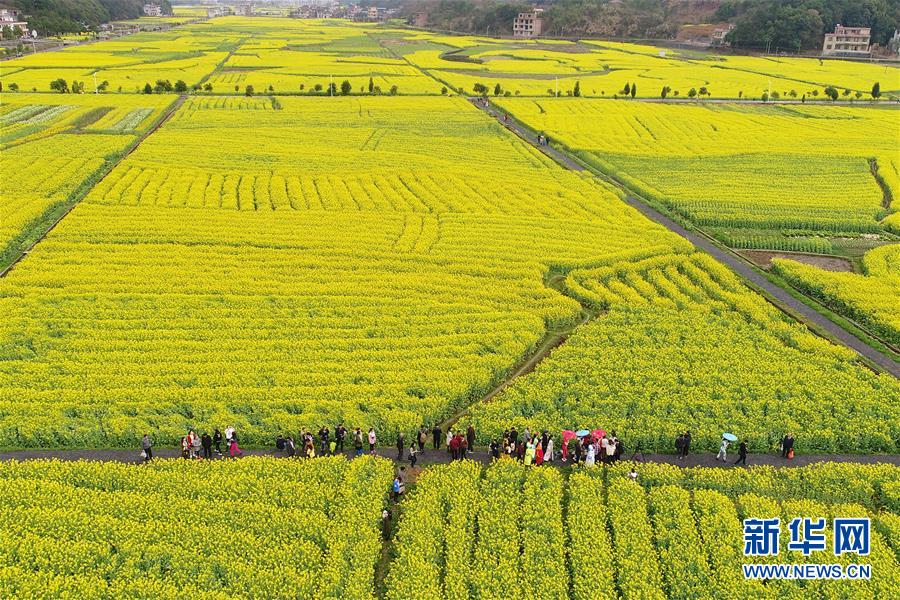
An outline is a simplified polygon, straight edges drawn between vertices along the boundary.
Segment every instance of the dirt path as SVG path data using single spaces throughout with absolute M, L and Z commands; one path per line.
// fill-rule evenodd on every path
M 705 235 L 689 230 L 633 195 L 629 189 L 620 183 L 613 181 L 626 192 L 625 202 L 653 221 L 676 233 L 729 267 L 747 281 L 768 294 L 768 299 L 782 311 L 829 334 L 831 339 L 848 347 L 885 372 L 900 378 L 900 363 L 873 348 L 857 337 L 793 296 L 781 287 L 773 283 L 757 270 L 751 263 L 732 251 L 722 248 Z M 585 171 L 584 167 L 568 154 L 554 147 L 537 145 L 536 134 L 523 124 L 511 117 L 504 119 L 505 113 L 488 103 L 486 107 L 477 99 L 472 99 L 472 103 L 495 118 L 513 133 L 531 144 L 563 166 L 575 171 Z

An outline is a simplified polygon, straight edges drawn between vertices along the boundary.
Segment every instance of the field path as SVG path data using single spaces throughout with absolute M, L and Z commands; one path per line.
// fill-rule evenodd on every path
M 58 450 L 28 450 L 0 452 L 0 461 L 18 460 L 57 459 L 64 461 L 80 460 L 131 463 L 142 462 L 139 448 L 129 449 Z M 900 455 L 892 454 L 799 454 L 792 460 L 782 459 L 778 454 L 762 454 L 750 453 L 748 457 L 748 466 L 798 467 L 822 462 L 887 463 L 900 466 Z M 683 461 L 678 461 L 674 455 L 649 453 L 635 457 L 638 462 L 670 464 L 686 467 L 715 467 L 732 468 L 737 455 L 730 450 L 728 463 L 717 461 L 714 453 L 700 452 L 691 454 Z M 417 466 L 450 463 L 450 457 L 443 443 L 440 450 L 431 449 L 431 432 L 424 452 L 419 454 Z M 181 451 L 173 448 L 153 448 L 155 458 L 178 458 Z M 482 447 L 468 456 L 473 460 L 483 463 L 490 463 L 489 453 Z M 280 456 L 274 449 L 268 450 L 243 450 L 243 456 Z M 397 461 L 397 450 L 393 448 L 379 448 L 376 453 L 382 457 Z M 623 459 L 631 459 L 635 449 L 627 447 Z M 552 464 L 558 467 L 567 466 L 558 459 Z M 408 456 L 408 447 L 404 451 L 404 462 Z M 350 458 L 352 453 L 348 450 L 345 455 Z M 213 460 L 221 459 L 215 456 Z
M 623 185 L 613 182 L 626 191 L 625 202 L 653 221 L 686 239 L 695 246 L 702 249 L 730 268 L 754 286 L 767 294 L 767 299 L 784 312 L 802 322 L 807 323 L 829 335 L 832 341 L 845 345 L 885 372 L 900 378 L 900 363 L 883 354 L 801 301 L 795 298 L 784 289 L 772 282 L 759 272 L 746 260 L 734 253 L 720 247 L 705 236 L 689 230 L 663 214 L 633 195 Z M 505 120 L 507 114 L 489 103 L 486 107 L 479 99 L 472 99 L 473 104 L 495 118 L 513 133 L 534 146 L 561 165 L 575 171 L 584 171 L 585 167 L 568 154 L 552 146 L 538 146 L 535 133 L 510 116 Z

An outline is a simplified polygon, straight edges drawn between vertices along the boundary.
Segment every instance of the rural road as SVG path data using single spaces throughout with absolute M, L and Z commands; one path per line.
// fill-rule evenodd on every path
M 778 303 L 779 307 L 799 315 L 819 328 L 828 332 L 833 338 L 866 358 L 884 371 L 900 379 L 900 364 L 873 348 L 857 337 L 789 294 L 786 290 L 770 281 L 758 272 L 745 261 L 734 254 L 720 248 L 705 237 L 690 231 L 634 196 L 627 195 L 626 202 L 648 218 L 686 239 L 695 246 L 702 249 L 727 266 L 744 278 L 765 291 Z M 585 171 L 584 167 L 564 152 L 550 146 L 538 146 L 535 134 L 509 116 L 508 121 L 504 121 L 505 113 L 490 104 L 486 107 L 477 99 L 472 99 L 473 104 L 494 117 L 509 130 L 524 140 L 537 147 L 548 156 L 564 167 L 576 171 Z
M 142 462 L 139 449 L 81 450 L 28 450 L 0 452 L 0 461 L 45 459 L 105 461 L 129 463 L 137 463 Z M 752 454 L 748 455 L 748 466 L 763 465 L 781 467 L 795 467 L 824 462 L 887 463 L 900 466 L 900 455 L 863 454 L 819 455 L 805 455 L 799 454 L 792 460 L 786 460 L 775 454 Z M 695 453 L 690 455 L 683 461 L 678 461 L 674 455 L 664 454 L 644 454 L 642 462 L 653 463 L 664 463 L 687 467 L 731 467 L 738 454 L 730 452 L 728 464 L 717 461 L 713 453 Z M 445 448 L 438 450 L 430 450 L 430 438 L 426 450 L 420 454 L 417 466 L 433 464 L 442 464 L 450 462 L 450 457 Z M 176 458 L 180 456 L 180 450 L 173 448 L 153 448 L 154 456 L 158 458 Z M 491 462 L 487 450 L 479 449 L 469 455 L 472 459 L 482 463 Z M 244 450 L 244 456 L 281 456 L 273 450 Z M 380 448 L 376 451 L 380 457 L 397 460 L 397 450 L 392 448 Z M 566 465 L 558 460 L 552 464 L 558 466 Z M 404 452 L 404 461 L 408 456 L 408 448 Z M 351 453 L 347 451 L 346 456 L 350 457 Z M 625 458 L 631 458 L 627 452 Z

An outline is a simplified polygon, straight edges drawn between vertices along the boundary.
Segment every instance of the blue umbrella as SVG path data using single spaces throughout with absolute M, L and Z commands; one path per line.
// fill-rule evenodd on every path
M 739 439 L 734 434 L 728 433 L 723 433 L 723 438 L 724 438 L 730 442 L 735 442 Z
M 584 437 L 590 435 L 590 431 L 586 429 L 581 429 L 576 432 L 576 436 L 579 437 Z

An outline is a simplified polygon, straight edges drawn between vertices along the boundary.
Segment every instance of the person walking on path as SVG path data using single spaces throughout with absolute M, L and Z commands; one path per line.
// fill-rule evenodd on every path
M 236 432 L 232 432 L 231 438 L 229 446 L 229 454 L 231 458 L 235 458 L 236 456 L 240 456 L 242 453 L 238 445 L 238 440 Z
M 680 459 L 683 453 L 684 441 L 684 434 L 680 433 L 675 440 L 675 450 L 676 456 Z
M 739 444 L 739 455 L 738 459 L 735 463 L 735 465 L 741 464 L 746 467 L 747 454 L 748 452 L 747 444 L 747 440 L 745 439 Z
M 344 449 L 344 441 L 347 431 L 342 422 L 335 429 L 335 437 L 336 451 L 342 453 L 343 453 Z
M 500 445 L 497 439 L 493 439 L 490 443 L 489 448 L 490 454 L 493 460 L 499 459 L 500 453 Z
M 320 447 L 320 455 L 326 455 L 328 454 L 330 434 L 329 428 L 323 425 L 319 431 Z
M 590 444 L 588 447 L 586 457 L 584 463 L 584 467 L 593 467 L 595 463 L 596 453 L 594 444 Z
M 433 450 L 439 450 L 442 436 L 442 431 L 439 425 L 435 424 L 432 430 L 433 442 Z
M 382 512 L 382 529 L 383 539 L 386 541 L 390 539 L 391 533 L 391 512 L 385 507 Z
M 143 458 L 145 462 L 152 460 L 152 448 L 153 444 L 149 434 L 145 433 L 142 438 L 141 443 Z
M 460 440 L 460 436 L 454 434 L 450 439 L 448 446 L 451 456 L 451 460 L 455 461 L 459 458 Z
M 285 442 L 285 452 L 287 457 L 294 457 L 296 452 L 295 444 L 294 440 L 292 436 L 288 436 Z
M 396 446 L 398 453 L 397 460 L 399 461 L 403 459 L 403 453 L 405 437 L 404 433 L 402 431 L 397 433 L 396 442 Z
M 787 459 L 793 459 L 793 452 L 794 438 L 792 433 L 788 432 L 784 437 L 781 444 L 782 448 L 782 458 Z
M 475 444 L 476 440 L 476 434 L 474 426 L 470 423 L 466 432 L 467 448 L 472 451 L 474 451 Z
M 212 459 L 212 439 L 206 431 L 201 437 L 201 441 L 203 456 L 204 459 Z
M 715 460 L 727 461 L 727 451 L 729 444 L 729 442 L 724 436 L 721 441 L 720 448 L 718 453 Z
M 190 433 L 191 445 L 191 458 L 198 459 L 201 457 L 201 441 L 199 436 L 192 430 Z
M 689 455 L 691 440 L 691 435 L 690 431 L 686 431 L 683 437 L 682 453 L 681 458 L 683 460 Z
M 553 437 L 548 437 L 545 453 L 544 451 L 544 460 L 547 462 L 553 462 L 554 450 Z
M 414 443 L 410 444 L 409 453 L 410 467 L 415 467 L 417 460 L 417 455 L 418 451 Z
M 427 430 L 425 425 L 423 424 L 418 431 L 417 436 L 418 448 L 419 452 L 423 452 L 427 441 Z
M 371 427 L 368 433 L 368 438 L 369 448 L 370 454 L 374 456 L 376 454 L 375 447 L 376 449 L 377 438 L 374 427 Z
M 361 456 L 363 452 L 363 443 L 361 430 L 358 426 L 354 431 L 353 444 L 354 444 L 355 456 Z
M 448 427 L 446 438 L 446 442 L 447 450 L 448 454 L 450 454 L 452 459 L 454 458 L 452 449 L 451 445 L 454 438 L 454 434 L 452 428 Z
M 223 436 L 221 432 L 216 428 L 214 431 L 213 440 L 214 446 L 216 450 L 217 455 L 221 456 L 222 454 L 221 443 L 222 445 Z

